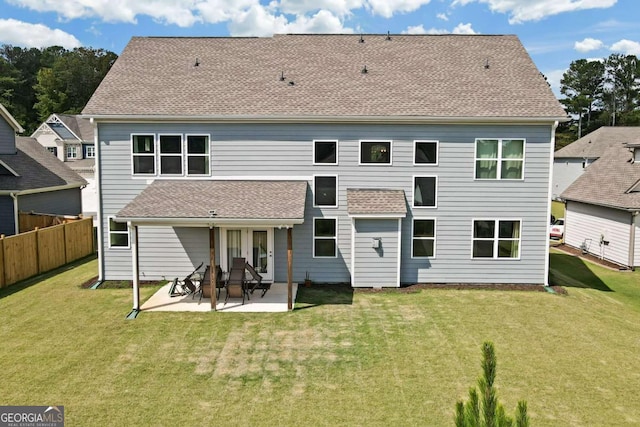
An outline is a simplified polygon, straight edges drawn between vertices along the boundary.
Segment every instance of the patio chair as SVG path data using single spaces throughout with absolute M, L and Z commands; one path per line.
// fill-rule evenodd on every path
M 205 263 L 200 263 L 191 273 L 186 276 L 184 280 L 180 281 L 177 277 L 173 280 L 172 284 L 169 289 L 169 293 L 171 297 L 188 295 L 196 292 L 197 288 L 195 284 L 193 283 L 192 278 L 196 273 L 203 265 Z
M 203 274 L 203 277 L 194 295 L 198 293 L 200 294 L 200 302 L 204 296 L 206 298 L 211 298 L 211 278 L 210 267 L 211 266 L 207 265 Z M 217 299 L 220 295 L 220 290 L 226 286 L 223 280 L 223 273 L 219 265 L 215 265 L 216 277 L 216 285 Z
M 229 278 L 226 284 L 226 292 L 225 305 L 229 298 L 242 298 L 242 305 L 245 301 L 245 272 L 244 268 L 232 268 L 230 273 Z
M 263 297 L 270 288 L 271 284 L 269 283 L 262 283 L 263 277 L 255 270 L 253 266 L 246 262 L 245 268 L 249 273 L 250 279 L 246 283 L 248 291 L 252 294 L 257 289 L 262 291 L 261 297 Z

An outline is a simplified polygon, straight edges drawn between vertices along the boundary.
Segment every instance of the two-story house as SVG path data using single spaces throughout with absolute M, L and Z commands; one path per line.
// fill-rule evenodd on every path
M 302 281 L 307 273 L 314 282 L 348 282 L 355 287 L 397 287 L 405 283 L 501 283 L 546 284 L 548 271 L 548 226 L 555 127 L 567 116 L 516 36 L 450 35 L 429 36 L 373 35 L 278 35 L 268 38 L 132 38 L 85 108 L 82 114 L 93 121 L 97 135 L 101 279 L 134 279 L 134 309 L 138 308 L 137 280 L 181 276 L 203 261 L 227 269 L 233 257 L 244 256 L 268 281 Z

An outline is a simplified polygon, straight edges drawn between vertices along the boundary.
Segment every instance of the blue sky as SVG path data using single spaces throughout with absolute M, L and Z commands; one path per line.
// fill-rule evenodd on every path
M 135 0 L 0 0 L 0 43 L 24 47 L 43 47 L 57 44 L 70 49 L 81 46 L 107 49 L 119 54 L 132 36 L 268 36 L 275 33 L 385 33 L 441 34 L 445 33 L 510 34 L 518 35 L 539 69 L 546 75 L 557 95 L 561 75 L 573 60 L 603 58 L 614 52 L 640 56 L 640 0 L 634 0 Z

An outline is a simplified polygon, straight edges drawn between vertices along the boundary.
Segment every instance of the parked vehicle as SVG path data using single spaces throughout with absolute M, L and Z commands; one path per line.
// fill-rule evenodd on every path
M 550 232 L 550 238 L 555 239 L 561 239 L 563 238 L 564 230 L 564 218 L 559 218 L 551 225 Z

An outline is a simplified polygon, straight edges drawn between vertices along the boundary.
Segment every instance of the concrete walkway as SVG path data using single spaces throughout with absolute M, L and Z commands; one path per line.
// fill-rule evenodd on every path
M 274 283 L 262 299 L 261 296 L 262 291 L 256 290 L 249 301 L 245 298 L 244 306 L 241 299 L 229 299 L 228 303 L 224 305 L 225 289 L 222 290 L 216 306 L 218 312 L 287 312 L 287 283 Z M 186 312 L 207 312 L 212 311 L 210 298 L 205 298 L 200 299 L 198 294 L 193 299 L 191 295 L 172 297 L 169 294 L 169 289 L 172 283 L 168 283 L 161 288 L 145 302 L 141 306 L 141 311 L 163 311 Z M 297 283 L 293 283 L 292 299 L 295 302 L 297 291 Z

